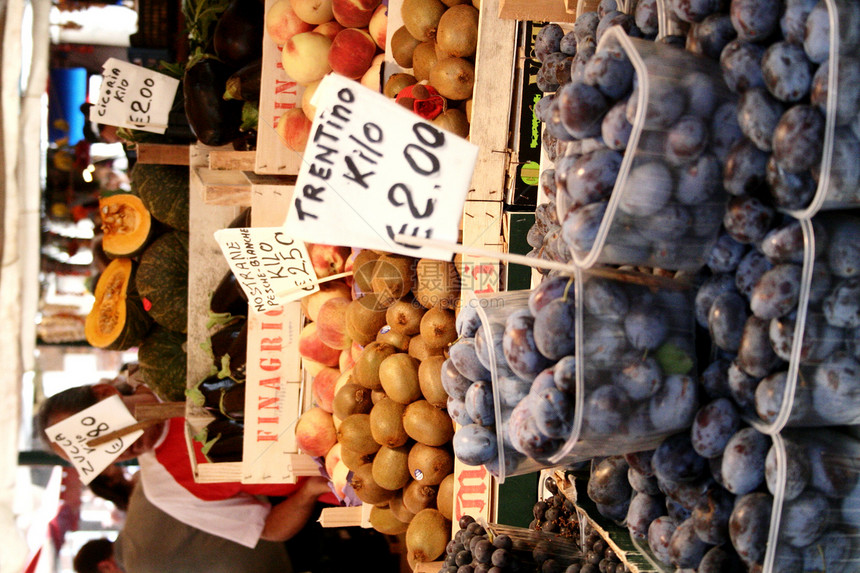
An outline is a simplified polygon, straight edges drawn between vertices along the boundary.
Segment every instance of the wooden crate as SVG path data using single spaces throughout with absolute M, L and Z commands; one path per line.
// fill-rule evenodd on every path
M 526 21 L 559 22 L 574 22 L 576 18 L 576 2 L 569 0 L 500 0 L 499 13 L 499 18 Z M 568 7 L 573 3 L 573 11 Z
M 302 154 L 287 147 L 276 132 L 277 119 L 287 110 L 300 106 L 304 87 L 299 85 L 286 75 L 281 64 L 281 50 L 272 39 L 267 30 L 264 29 L 261 86 L 257 138 L 257 152 L 254 171 L 259 174 L 282 175 L 297 175 L 302 163 Z M 267 13 L 276 0 L 266 0 L 265 7 Z

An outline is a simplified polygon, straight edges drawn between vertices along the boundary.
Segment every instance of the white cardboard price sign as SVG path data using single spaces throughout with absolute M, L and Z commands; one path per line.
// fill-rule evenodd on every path
M 87 446 L 87 442 L 104 434 L 133 425 L 137 421 L 124 404 L 119 396 L 111 396 L 82 411 L 63 420 L 47 428 L 46 433 L 50 440 L 59 445 L 78 472 L 82 483 L 88 484 L 143 434 L 143 430 L 138 430 L 117 438 L 107 443 L 93 447 Z
M 164 133 L 168 124 L 168 118 L 179 84 L 179 80 L 143 67 L 110 57 L 103 65 L 103 77 L 98 100 L 90 111 L 90 120 L 99 123 L 157 133 Z
M 254 312 L 264 312 L 274 310 L 284 304 L 320 290 L 317 277 L 304 242 L 291 238 L 281 227 L 226 228 L 216 231 L 214 235 L 230 267 L 248 298 L 249 309 Z
M 382 95 L 342 76 L 330 74 L 324 78 L 315 92 L 316 114 L 295 188 L 292 206 L 287 216 L 286 229 L 307 242 L 355 246 L 419 257 L 451 259 L 451 251 L 439 248 L 408 246 L 395 242 L 394 237 L 401 234 L 456 243 L 465 200 L 479 149 L 464 139 L 440 129 Z

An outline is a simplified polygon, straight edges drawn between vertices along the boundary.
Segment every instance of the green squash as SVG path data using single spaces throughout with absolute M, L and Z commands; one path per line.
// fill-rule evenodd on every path
M 108 265 L 99 277 L 94 293 L 95 301 L 85 321 L 85 338 L 92 347 L 114 350 L 125 350 L 140 344 L 152 326 L 152 320 L 145 310 L 142 300 L 137 291 L 135 278 L 136 266 L 130 258 L 116 258 Z
M 189 231 L 189 170 L 186 166 L 151 164 L 136 164 L 132 170 L 130 179 L 131 191 L 141 198 L 144 205 L 154 218 L 172 228 L 185 231 Z
M 185 400 L 187 360 L 186 336 L 182 334 L 160 326 L 156 325 L 138 348 L 139 371 L 147 386 L 164 401 L 181 401 Z
M 188 282 L 188 234 L 181 231 L 170 231 L 152 242 L 141 257 L 136 277 L 137 288 L 151 317 L 157 324 L 177 332 L 183 333 L 187 332 Z

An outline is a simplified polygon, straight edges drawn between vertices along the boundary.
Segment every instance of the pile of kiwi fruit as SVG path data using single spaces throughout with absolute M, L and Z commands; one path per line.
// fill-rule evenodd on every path
M 396 98 L 399 92 L 406 87 L 414 85 L 411 98 L 401 98 L 397 101 L 411 109 L 414 100 L 429 97 L 429 92 L 421 86 L 431 85 L 445 100 L 444 111 L 432 120 L 436 124 L 463 137 L 468 138 L 471 116 L 471 104 L 475 75 L 475 56 L 478 40 L 479 0 L 404 0 L 401 9 L 403 25 L 393 32 L 389 40 L 393 58 L 404 71 L 390 76 L 383 88 L 383 92 L 387 97 Z
M 450 344 L 456 340 L 455 309 L 460 293 L 459 275 L 453 263 L 368 250 L 359 252 L 353 265 L 355 286 L 361 296 L 349 303 L 346 316 L 348 334 L 363 347 L 351 369 L 344 373 L 335 394 L 332 407 L 343 462 L 354 473 L 350 483 L 360 501 L 371 505 L 370 522 L 375 529 L 389 535 L 405 534 L 409 564 L 435 560 L 443 553 L 450 536 L 453 507 L 454 459 L 451 441 L 455 427 L 446 409 L 447 395 L 441 385 L 441 366 Z

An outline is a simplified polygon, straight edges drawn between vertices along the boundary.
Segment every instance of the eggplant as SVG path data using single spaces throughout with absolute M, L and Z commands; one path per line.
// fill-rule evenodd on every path
M 236 316 L 209 337 L 215 367 L 221 369 L 221 357 L 228 353 L 235 340 L 240 334 L 246 319 L 240 316 Z
M 223 415 L 232 420 L 239 422 L 243 422 L 244 418 L 245 404 L 245 383 L 234 383 L 236 384 L 222 390 L 220 398 L 219 410 Z
M 228 351 L 231 374 L 234 378 L 244 380 L 246 372 L 247 336 L 247 320 L 231 345 Z
M 231 68 L 217 58 L 205 56 L 190 63 L 185 71 L 183 81 L 183 91 L 186 116 L 189 126 L 197 139 L 206 146 L 221 146 L 229 143 L 241 136 L 242 112 L 243 102 L 236 100 L 225 100 L 223 96 L 227 79 L 232 73 Z
M 228 270 L 219 282 L 210 299 L 210 311 L 217 314 L 228 313 L 235 316 L 248 316 L 248 311 L 247 296 L 238 281 L 233 272 Z M 213 348 L 213 353 L 218 357 L 218 352 Z
M 261 3 L 247 0 L 233 0 L 220 17 L 216 26 L 213 37 L 213 48 L 218 57 L 235 70 L 244 66 L 262 57 L 262 51 L 264 24 L 264 8 Z
M 246 207 L 229 223 L 228 228 L 246 228 L 251 227 L 251 207 Z
M 235 72 L 228 78 L 224 95 L 224 99 L 236 99 L 246 101 L 258 102 L 260 97 L 262 66 L 262 58 L 259 58 L 244 66 Z
M 242 461 L 244 424 L 222 417 L 218 417 L 206 426 L 206 441 L 202 451 L 211 462 Z

